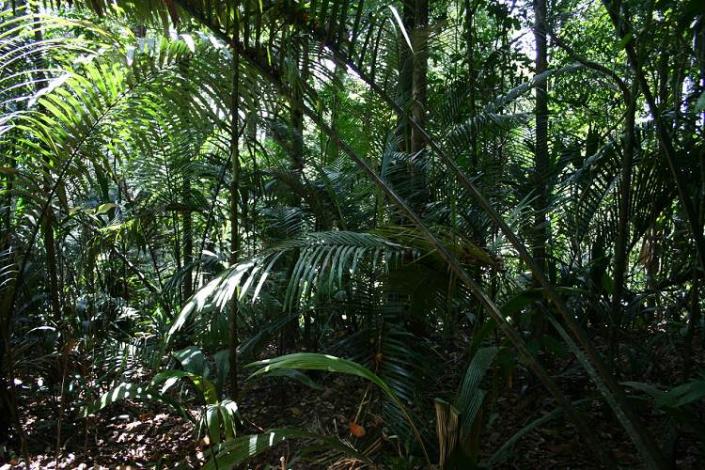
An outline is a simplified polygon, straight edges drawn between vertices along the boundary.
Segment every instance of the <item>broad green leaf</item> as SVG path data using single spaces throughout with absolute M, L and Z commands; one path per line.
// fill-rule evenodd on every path
M 323 390 L 324 388 L 320 385 L 313 381 L 310 377 L 303 373 L 297 370 L 279 369 L 269 371 L 266 376 L 273 377 L 284 377 L 296 380 L 307 386 L 316 390 Z
M 480 383 L 489 369 L 498 351 L 497 347 L 487 347 L 478 350 L 469 364 L 462 382 L 455 402 L 455 406 L 460 413 L 462 430 L 461 435 L 463 438 L 468 435 L 477 414 L 484 398 L 484 391 L 480 390 Z
M 174 357 L 178 360 L 186 371 L 202 376 L 207 376 L 209 371 L 207 360 L 205 356 L 201 350 L 193 345 L 173 353 Z
M 631 42 L 633 38 L 633 34 L 630 32 L 623 37 L 622 37 L 618 43 L 618 49 L 622 49 L 626 46 Z
M 168 389 L 176 383 L 174 379 L 178 379 L 189 378 L 196 388 L 203 396 L 205 402 L 210 404 L 217 403 L 218 399 L 218 396 L 215 384 L 199 375 L 186 371 L 174 370 L 162 371 L 154 377 L 151 384 L 154 386 L 164 383 L 161 393 L 165 393 Z
M 117 205 L 113 203 L 106 203 L 97 207 L 94 214 L 97 215 L 105 214 L 109 212 L 111 210 L 117 208 Z

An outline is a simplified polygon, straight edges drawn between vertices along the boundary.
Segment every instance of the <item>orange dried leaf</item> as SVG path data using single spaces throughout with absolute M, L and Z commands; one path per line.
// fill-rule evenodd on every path
M 353 421 L 350 421 L 349 426 L 349 430 L 352 435 L 357 438 L 361 438 L 365 436 L 366 435 L 366 431 L 364 427 L 358 424 Z

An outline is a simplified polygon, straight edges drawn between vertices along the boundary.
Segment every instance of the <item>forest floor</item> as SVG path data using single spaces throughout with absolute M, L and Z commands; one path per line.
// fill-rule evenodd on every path
M 79 418 L 79 409 L 65 410 L 62 416 L 61 451 L 56 453 L 58 401 L 50 395 L 32 393 L 30 387 L 19 385 L 18 390 L 26 436 L 31 444 L 28 450 L 30 468 L 120 468 L 172 468 L 180 464 L 188 468 L 198 468 L 209 458 L 207 440 L 195 440 L 196 426 L 188 420 L 166 411 L 163 406 L 132 402 L 116 404 L 88 419 Z M 240 406 L 246 412 L 245 433 L 258 432 L 268 428 L 287 427 L 303 429 L 351 440 L 357 448 L 394 455 L 396 445 L 386 437 L 383 419 L 365 408 L 359 415 L 360 403 L 368 390 L 366 384 L 354 378 L 331 376 L 322 391 L 309 388 L 295 381 L 271 380 L 246 386 Z M 581 443 L 572 426 L 559 417 L 533 429 L 517 442 L 508 458 L 499 468 L 533 469 L 540 468 L 599 468 L 589 450 Z M 491 416 L 482 438 L 480 452 L 487 457 L 527 423 L 555 409 L 552 399 L 538 386 L 529 387 L 533 392 L 525 394 L 526 384 L 533 383 L 528 377 L 515 377 L 513 386 L 501 391 L 494 408 L 503 412 Z M 622 468 L 639 468 L 638 459 L 623 431 L 607 409 L 597 399 L 584 408 L 599 439 Z M 323 468 L 310 464 L 298 464 L 292 458 L 297 450 L 295 441 L 283 444 L 255 459 L 248 468 L 281 468 L 281 461 L 294 468 Z M 705 469 L 705 455 L 693 438 L 686 433 L 677 442 L 675 466 L 680 469 Z M 575 368 L 567 368 L 558 378 L 563 389 L 577 399 L 591 389 L 586 378 Z M 663 435 L 663 417 L 651 413 L 642 417 L 656 437 Z M 0 470 L 26 467 L 26 459 L 16 456 L 0 464 Z M 366 436 L 360 439 L 351 436 L 350 422 L 357 422 L 364 427 Z M 679 372 L 669 367 L 667 357 L 654 373 Z M 341 460 L 335 468 L 357 468 L 348 461 Z M 701 349 L 696 356 L 705 363 L 705 355 Z M 191 412 L 195 417 L 199 407 L 193 406 Z M 22 382 L 32 381 L 32 377 L 21 377 Z M 700 403 L 700 410 L 705 417 L 705 405 Z M 425 468 L 420 463 L 407 468 Z

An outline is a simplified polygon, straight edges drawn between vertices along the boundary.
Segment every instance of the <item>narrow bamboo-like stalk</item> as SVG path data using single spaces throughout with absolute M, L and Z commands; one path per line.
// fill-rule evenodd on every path
M 239 25 L 238 10 L 234 14 L 231 48 L 232 56 L 232 92 L 230 114 L 231 179 L 229 189 L 230 202 L 229 206 L 230 230 L 230 249 L 229 264 L 234 265 L 238 263 L 240 247 L 239 226 L 239 191 L 240 177 L 239 132 L 239 102 L 240 98 L 239 79 L 240 56 L 239 51 Z M 238 296 L 234 295 L 228 304 L 229 344 L 229 358 L 230 366 L 229 373 L 230 395 L 233 400 L 237 400 L 239 390 L 238 379 L 238 353 L 237 349 L 239 345 L 238 336 Z

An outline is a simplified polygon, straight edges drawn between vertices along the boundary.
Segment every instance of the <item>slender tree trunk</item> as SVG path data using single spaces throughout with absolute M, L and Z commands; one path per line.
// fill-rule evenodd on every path
M 412 126 L 411 119 L 422 126 L 425 122 L 428 88 L 428 38 L 429 0 L 404 0 L 402 8 L 402 24 L 411 41 L 411 48 L 405 39 L 399 40 L 399 63 L 398 102 L 399 106 L 397 136 L 399 152 L 407 154 L 407 159 L 393 163 L 405 165 L 404 171 L 398 173 L 390 184 L 397 187 L 400 196 L 408 202 L 416 213 L 423 214 L 425 206 L 429 199 L 429 193 L 425 179 L 423 160 L 425 156 L 426 136 L 420 131 L 421 127 Z M 408 309 L 410 299 L 408 295 L 392 289 L 387 294 L 385 303 L 390 312 L 398 314 Z M 408 324 L 409 330 L 418 331 L 422 328 L 415 315 L 410 315 Z M 407 223 L 401 218 L 395 215 L 396 223 Z
M 57 273 L 56 244 L 54 229 L 54 215 L 52 206 L 49 205 L 41 221 L 42 235 L 46 253 L 47 269 L 51 310 L 54 321 L 58 323 L 61 319 L 61 309 Z M 41 26 L 38 16 L 35 20 L 35 41 L 40 42 L 44 39 Z M 37 91 L 46 85 L 46 78 L 43 72 L 39 71 L 37 73 L 38 84 L 36 85 Z M 52 183 L 48 176 L 44 176 L 45 193 L 51 192 Z
M 297 52 L 299 80 L 304 86 L 294 86 L 292 90 L 290 118 L 291 124 L 291 137 L 290 141 L 291 149 L 290 155 L 291 161 L 291 170 L 294 174 L 298 184 L 301 188 L 307 186 L 304 171 L 306 161 L 304 135 L 304 119 L 303 106 L 304 100 L 303 89 L 308 80 L 309 71 L 308 48 L 308 43 L 303 39 Z M 289 324 L 283 331 L 279 347 L 285 352 L 298 341 L 300 334 L 298 320 L 287 323 Z M 310 311 L 306 310 L 303 315 L 304 326 L 303 331 L 303 340 L 306 345 L 310 345 L 312 320 Z M 290 279 L 300 255 L 299 249 L 292 251 L 291 262 L 288 277 Z M 302 196 L 292 192 L 291 206 L 300 210 L 302 203 Z M 317 195 L 313 194 L 312 199 L 312 205 L 315 209 Z M 298 310 L 298 305 L 294 304 L 291 309 Z
M 476 93 L 477 85 L 474 56 L 475 50 L 474 20 L 475 12 L 475 8 L 474 1 L 469 0 L 465 0 L 466 30 L 466 44 L 467 50 L 468 72 L 470 118 L 473 119 L 476 114 Z M 477 171 L 478 160 L 477 141 L 475 130 L 471 127 L 471 135 L 472 139 L 471 146 L 471 159 L 473 171 Z
M 428 67 L 428 36 L 429 4 L 429 0 L 415 0 L 415 5 L 413 17 L 413 43 L 414 47 L 412 81 L 412 97 L 411 114 L 413 118 L 421 127 L 425 126 L 425 116 L 427 103 L 428 85 L 427 79 Z M 425 137 L 419 132 L 418 128 L 412 127 L 410 136 L 412 153 L 421 152 L 425 146 Z
M 534 212 L 534 223 L 532 229 L 532 255 L 536 264 L 547 277 L 551 279 L 547 261 L 547 242 L 549 237 L 547 216 L 549 188 L 548 110 L 547 79 L 537 81 L 536 90 L 535 115 L 535 146 L 534 165 L 532 183 L 534 194 L 533 208 Z M 533 4 L 535 17 L 534 32 L 536 52 L 535 68 L 536 76 L 544 73 L 548 68 L 548 58 L 546 12 L 546 0 L 534 0 Z M 543 310 L 543 304 L 538 306 L 532 319 L 532 334 L 536 340 L 540 341 L 547 329 L 547 324 Z M 534 276 L 533 281 L 534 285 L 539 285 L 539 280 Z
M 257 135 L 258 131 L 257 122 L 258 116 L 255 112 L 251 112 L 248 116 L 246 131 L 248 144 L 248 150 L 252 165 L 252 172 L 254 180 L 253 187 L 260 188 L 260 180 L 257 158 L 257 154 L 254 143 L 257 141 Z M 252 193 L 252 209 L 250 215 L 251 249 L 254 253 L 257 241 L 257 236 L 256 232 L 258 224 L 257 210 L 259 190 L 255 189 Z
M 400 41 L 399 98 L 401 107 L 404 111 L 399 117 L 398 137 L 399 141 L 398 147 L 401 152 L 411 154 L 414 159 L 424 159 L 423 150 L 426 144 L 425 138 L 419 130 L 410 124 L 409 116 L 423 127 L 425 123 L 425 116 L 427 103 L 428 85 L 427 75 L 428 71 L 428 36 L 429 4 L 428 0 L 404 0 L 402 15 L 402 19 L 404 27 L 411 40 L 412 51 L 406 41 Z M 418 169 L 424 165 L 417 165 L 412 161 L 409 162 L 408 175 L 411 190 L 409 195 L 403 194 L 411 203 L 418 212 L 428 197 L 424 174 Z
M 421 127 L 425 127 L 428 89 L 428 35 L 429 13 L 429 0 L 415 0 L 413 32 L 413 37 L 414 52 L 413 56 L 411 116 Z M 414 190 L 414 197 L 412 201 L 418 212 L 424 213 L 424 206 L 428 203 L 430 194 L 427 186 L 424 161 L 426 157 L 425 147 L 426 143 L 425 138 L 418 128 L 412 126 L 410 130 L 410 150 L 416 161 L 421 163 L 411 165 L 412 186 Z
M 625 290 L 625 275 L 628 259 L 628 248 L 630 233 L 629 221 L 630 215 L 631 184 L 633 160 L 636 146 L 635 123 L 637 88 L 636 83 L 632 88 L 626 118 L 622 163 L 621 167 L 618 215 L 618 228 L 615 246 L 615 251 L 613 275 L 614 279 L 614 290 L 612 300 L 612 322 L 609 333 L 610 353 L 610 363 L 614 370 L 614 361 L 618 355 L 618 340 L 623 314 L 622 302 Z
M 240 248 L 238 207 L 239 201 L 240 165 L 239 144 L 239 59 L 237 44 L 239 40 L 239 23 L 236 11 L 233 29 L 233 40 L 231 49 L 232 55 L 232 91 L 230 115 L 231 164 L 230 199 L 230 252 L 229 261 L 232 266 L 238 262 Z M 238 322 L 237 317 L 239 312 L 237 294 L 237 290 L 228 305 L 229 321 L 229 355 L 230 369 L 229 373 L 230 395 L 233 399 L 237 399 L 239 390 L 238 379 L 237 350 L 239 345 L 238 336 Z
M 184 251 L 183 255 L 184 261 L 185 271 L 182 288 L 183 292 L 183 300 L 187 301 L 193 293 L 193 228 L 191 206 L 191 187 L 190 174 L 187 174 L 184 180 L 183 187 L 183 201 L 184 205 L 183 220 L 183 246 Z
M 549 236 L 547 219 L 549 163 L 548 136 L 548 110 L 547 79 L 537 81 L 536 90 L 536 106 L 535 113 L 536 139 L 534 177 L 534 187 L 536 194 L 534 203 L 533 256 L 537 265 L 548 274 L 546 258 L 546 244 Z M 535 20 L 534 31 L 536 51 L 536 74 L 538 75 L 548 70 L 548 56 L 546 34 L 547 30 L 546 17 L 546 0 L 534 0 L 534 10 Z
M 299 111 L 299 106 L 293 106 L 290 114 L 291 126 L 291 168 L 300 182 L 303 183 L 303 173 L 305 165 L 303 130 L 304 124 L 303 113 Z M 303 102 L 303 97 L 301 91 L 293 91 L 293 100 L 296 104 Z M 293 205 L 298 207 L 301 203 L 301 199 L 298 195 L 294 195 Z M 303 69 L 299 80 L 306 80 Z
M 414 63 L 413 53 L 410 49 L 406 41 L 399 41 L 399 80 L 398 84 L 399 96 L 399 104 L 404 112 L 399 116 L 398 133 L 398 147 L 401 152 L 410 152 L 411 148 L 411 127 L 409 123 L 408 114 L 411 108 L 413 89 L 413 77 Z M 414 12 L 415 0 L 404 0 L 402 10 L 402 21 L 407 33 L 413 35 L 414 27 Z
M 4 250 L 9 244 L 13 218 L 13 190 L 15 177 L 14 172 L 16 171 L 17 163 L 14 155 L 4 149 L 0 149 L 0 155 L 3 155 L 3 166 L 11 170 L 0 177 L 4 179 L 4 184 L 5 194 L 0 203 L 0 251 Z
M 684 372 L 683 381 L 688 380 L 692 372 L 694 361 L 693 362 L 694 341 L 701 317 L 700 296 L 700 285 L 701 281 L 696 270 L 694 268 L 692 284 L 689 294 L 688 324 L 685 342 Z
M 60 322 L 62 317 L 58 285 L 56 251 L 56 243 L 53 224 L 55 216 L 50 206 L 46 212 L 42 222 L 43 239 L 46 251 L 48 280 L 52 315 L 55 322 Z

